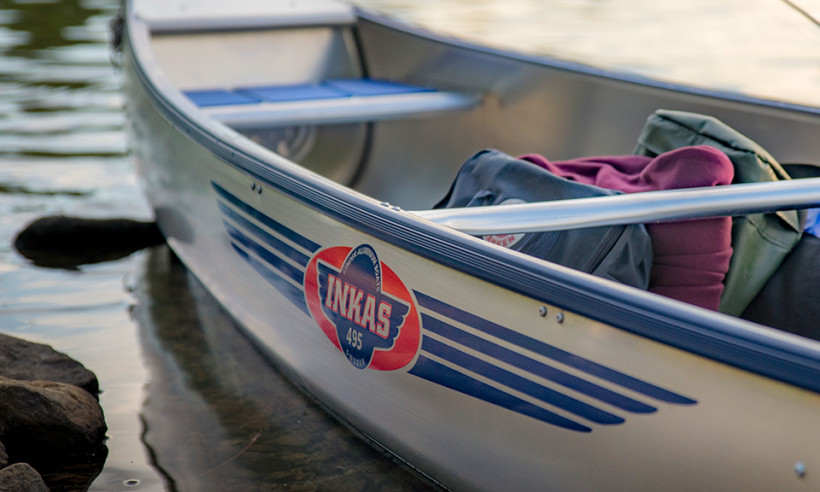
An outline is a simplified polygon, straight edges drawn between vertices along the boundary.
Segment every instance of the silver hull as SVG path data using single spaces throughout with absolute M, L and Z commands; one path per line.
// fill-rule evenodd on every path
M 429 38 L 366 18 L 331 21 L 322 50 L 345 54 L 343 22 L 356 22 L 372 75 L 456 85 L 484 95 L 479 106 L 433 118 L 325 125 L 309 131 L 315 147 L 280 152 L 306 163 L 304 167 L 251 141 L 249 128 L 229 129 L 186 100 L 178 90 L 187 83 L 183 70 L 173 71 L 169 53 L 185 54 L 185 35 L 144 15 L 130 9 L 124 65 L 135 164 L 170 246 L 259 346 L 304 388 L 342 419 L 411 466 L 447 488 L 473 490 L 812 490 L 820 486 L 820 382 L 820 344 L 606 281 L 500 248 L 427 221 L 402 210 L 427 207 L 443 194 L 459 162 L 475 148 L 494 146 L 561 157 L 629 151 L 645 116 L 659 106 L 712 113 L 757 138 L 785 160 L 806 160 L 820 155 L 820 115 L 815 111 L 670 89 L 485 50 Z M 320 51 L 303 32 L 259 31 L 237 33 L 271 42 L 309 40 L 288 50 Z M 221 32 L 198 26 L 199 47 Z M 362 159 L 358 144 L 366 140 L 368 168 L 351 170 Z M 340 184 L 355 177 L 355 190 Z

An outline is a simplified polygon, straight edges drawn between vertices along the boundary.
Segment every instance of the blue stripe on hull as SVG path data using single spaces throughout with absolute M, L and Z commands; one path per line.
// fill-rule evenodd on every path
M 263 243 L 273 248 L 279 252 L 285 257 L 289 258 L 300 265 L 304 269 L 310 258 L 268 233 L 228 207 L 220 201 L 219 205 L 225 217 L 229 219 L 243 229 L 249 232 L 255 236 Z
M 211 183 L 219 198 L 218 205 L 225 219 L 223 223 L 233 248 L 241 258 L 295 305 L 309 316 L 302 287 L 304 279 L 305 268 L 310 258 L 295 247 L 269 233 L 257 224 L 262 224 L 294 244 L 312 253 L 320 248 L 318 244 L 302 236 L 254 208 L 217 184 Z
M 416 298 L 421 306 L 481 331 L 489 335 L 513 344 L 589 374 L 651 397 L 665 402 L 677 404 L 696 404 L 695 400 L 659 387 L 588 360 L 489 321 L 416 291 Z
M 289 278 L 298 285 L 302 285 L 304 278 L 304 270 L 295 267 L 288 263 L 283 259 L 270 251 L 260 244 L 254 241 L 249 237 L 241 232 L 226 221 L 225 226 L 228 234 L 234 243 L 240 245 L 246 250 L 252 252 L 286 277 Z
M 212 187 L 221 198 L 246 214 L 250 217 L 255 219 L 261 223 L 274 230 L 279 234 L 312 253 L 320 249 L 320 245 L 299 234 L 252 207 L 217 184 L 212 182 Z
M 309 312 L 305 302 L 302 289 L 295 286 L 261 262 L 254 258 L 236 244 L 231 244 L 237 253 L 242 258 L 264 278 L 296 306 L 309 316 Z
M 488 402 L 493 404 L 537 419 L 547 423 L 578 432 L 591 432 L 591 428 L 525 401 L 447 367 L 422 355 L 409 373 L 437 384 Z
M 656 411 L 655 407 L 625 396 L 553 367 L 530 358 L 454 327 L 426 314 L 422 315 L 424 328 L 458 343 L 533 374 L 627 411 L 635 413 L 651 413 Z
M 465 353 L 429 337 L 425 336 L 422 341 L 422 350 L 454 363 L 463 368 L 504 385 L 509 388 L 531 396 L 557 407 L 596 423 L 608 425 L 624 423 L 624 419 L 620 417 L 541 385 L 478 358 Z

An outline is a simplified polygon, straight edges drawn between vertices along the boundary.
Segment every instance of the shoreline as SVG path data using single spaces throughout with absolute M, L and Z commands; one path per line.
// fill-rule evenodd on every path
M 77 361 L 45 344 L 28 341 L 0 333 L 0 490 L 87 490 L 102 471 L 108 451 L 105 443 L 107 430 L 103 410 L 99 403 L 99 385 L 96 375 Z

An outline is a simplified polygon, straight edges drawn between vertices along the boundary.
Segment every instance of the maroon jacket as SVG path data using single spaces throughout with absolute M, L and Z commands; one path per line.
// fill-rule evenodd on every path
M 731 242 L 731 217 L 723 217 L 648 224 L 647 229 L 652 239 L 654 254 L 649 286 L 649 291 L 714 310 L 718 309 L 724 279 L 732 253 Z M 663 154 L 654 158 L 634 155 L 591 157 L 553 163 L 540 155 L 530 154 L 520 157 L 567 179 L 629 193 L 680 188 L 701 187 L 730 184 L 734 175 L 733 164 L 723 152 L 708 146 L 683 147 Z

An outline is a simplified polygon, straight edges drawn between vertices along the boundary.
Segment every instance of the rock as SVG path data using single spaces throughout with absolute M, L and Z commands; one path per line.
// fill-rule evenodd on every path
M 102 410 L 98 402 L 90 393 L 74 385 L 47 381 L 22 381 L 0 377 L 0 439 L 5 445 L 7 451 L 14 461 L 26 461 L 33 464 L 79 455 L 93 455 L 102 447 L 107 429 Z
M 46 380 L 71 384 L 82 388 L 95 396 L 99 392 L 99 384 L 96 375 L 87 369 L 80 363 L 46 345 L 25 341 L 6 335 L 0 334 L 0 376 L 12 379 L 31 381 L 36 380 Z
M 0 489 L 4 492 L 49 492 L 49 489 L 37 471 L 29 465 L 25 463 L 18 463 L 0 470 Z
M 46 464 L 38 464 L 36 469 L 46 484 L 52 492 L 88 491 L 102 471 L 107 457 L 107 450 L 104 446 L 101 451 L 92 456 L 85 456 L 63 462 Z
M 0 442 L 0 469 L 8 465 L 8 456 L 6 452 L 5 448 L 2 442 Z
M 99 388 L 96 376 L 81 364 L 46 345 L 29 342 L 0 334 L 0 491 L 33 490 L 87 490 L 93 481 L 102 471 L 107 454 L 104 442 L 106 427 L 102 410 L 96 398 Z M 4 468 L 10 462 L 27 462 L 37 468 L 37 473 L 29 465 Z
M 92 219 L 61 216 L 51 216 L 38 219 L 31 223 L 16 236 L 14 245 L 18 252 L 39 266 L 71 269 L 81 265 L 110 261 L 125 257 L 138 250 L 163 243 L 164 239 L 156 223 L 117 218 L 111 219 Z

